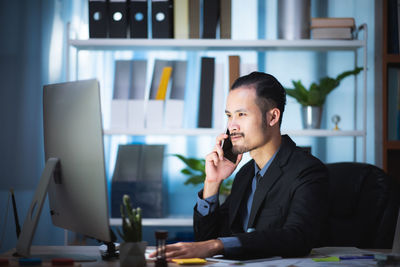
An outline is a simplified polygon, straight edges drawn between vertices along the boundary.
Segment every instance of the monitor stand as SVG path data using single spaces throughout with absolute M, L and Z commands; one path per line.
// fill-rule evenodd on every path
M 40 179 L 39 184 L 36 189 L 35 194 L 32 201 L 23 225 L 23 227 L 17 243 L 16 250 L 16 256 L 20 256 L 29 257 L 31 245 L 45 200 L 51 178 L 54 177 L 56 183 L 60 183 L 60 164 L 58 158 L 49 158 L 46 163 Z
M 15 257 L 30 257 L 31 255 L 30 251 L 32 242 L 45 200 L 49 184 L 53 177 L 56 184 L 61 184 L 61 175 L 60 162 L 58 158 L 49 158 L 46 163 L 32 201 L 23 225 L 23 227 L 17 242 Z M 41 258 L 43 260 L 50 260 L 54 258 L 70 258 L 75 261 L 88 262 L 96 261 L 96 258 L 84 255 L 76 254 L 65 254 L 53 254 L 33 255 L 37 258 Z
M 19 257 L 30 257 L 31 255 L 30 251 L 32 242 L 45 200 L 48 191 L 48 187 L 52 178 L 56 184 L 61 184 L 61 177 L 60 160 L 57 158 L 49 158 L 46 163 L 36 190 L 22 228 L 16 247 L 16 253 L 12 256 Z M 97 261 L 97 259 L 93 257 L 79 254 L 47 254 L 43 255 L 33 255 L 37 258 L 41 258 L 43 260 L 50 260 L 54 258 L 70 258 L 80 262 L 88 262 Z M 108 250 L 101 256 L 105 260 L 113 260 L 118 258 L 119 254 L 116 250 L 113 242 L 109 242 L 112 244 L 107 244 Z

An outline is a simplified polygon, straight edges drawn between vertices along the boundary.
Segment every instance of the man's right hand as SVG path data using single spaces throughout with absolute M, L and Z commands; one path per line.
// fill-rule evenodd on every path
M 204 183 L 203 198 L 204 199 L 214 195 L 218 193 L 220 185 L 222 181 L 231 175 L 241 160 L 242 158 L 242 154 L 238 154 L 237 160 L 235 164 L 228 160 L 229 159 L 224 158 L 224 154 L 221 145 L 223 140 L 228 138 L 228 134 L 220 134 L 216 139 L 216 144 L 214 149 L 211 153 L 206 156 L 205 160 L 205 164 L 206 178 Z

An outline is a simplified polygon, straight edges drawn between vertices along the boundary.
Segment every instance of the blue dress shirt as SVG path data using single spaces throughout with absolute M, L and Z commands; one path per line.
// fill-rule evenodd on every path
M 256 229 L 248 228 L 248 223 L 251 209 L 254 195 L 256 188 L 258 179 L 262 178 L 268 169 L 276 155 L 279 150 L 279 148 L 267 163 L 266 163 L 264 167 L 260 170 L 254 161 L 255 169 L 255 174 L 253 178 L 251 187 L 251 191 L 248 198 L 246 207 L 248 207 L 244 210 L 243 221 L 243 228 L 245 232 L 251 232 Z M 213 212 L 219 204 L 218 199 L 218 194 L 217 194 L 202 200 L 202 196 L 198 195 L 197 204 L 197 210 L 203 217 Z M 234 254 L 236 250 L 240 249 L 241 245 L 240 240 L 236 237 L 222 237 L 218 240 L 221 240 L 224 246 L 224 250 L 228 252 Z

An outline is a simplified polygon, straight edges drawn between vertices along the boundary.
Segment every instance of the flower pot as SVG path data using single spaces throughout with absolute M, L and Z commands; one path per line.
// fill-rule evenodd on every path
M 143 241 L 141 242 L 124 242 L 120 244 L 120 266 L 123 267 L 141 267 L 146 266 L 145 252 L 147 244 L 147 242 Z
M 302 106 L 301 108 L 301 112 L 303 127 L 305 129 L 319 129 L 321 125 L 322 112 L 323 108 L 318 106 Z

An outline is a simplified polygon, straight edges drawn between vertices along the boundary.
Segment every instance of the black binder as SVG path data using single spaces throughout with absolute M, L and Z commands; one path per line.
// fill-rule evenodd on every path
M 198 120 L 198 128 L 212 128 L 213 101 L 214 76 L 215 62 L 215 58 L 202 57 L 201 60 L 200 97 L 199 101 Z
M 388 3 L 388 40 L 387 45 L 388 53 L 393 54 L 399 54 L 400 49 L 399 48 L 399 36 L 398 17 L 400 14 L 398 14 L 397 10 L 397 5 L 398 1 L 394 0 L 389 0 Z
M 172 0 L 152 0 L 152 38 L 173 38 L 173 4 Z
M 215 39 L 216 37 L 216 31 L 219 18 L 219 16 L 220 0 L 204 0 L 203 5 L 203 33 L 202 38 L 208 38 Z
M 127 15 L 127 5 L 126 0 L 109 0 L 109 37 L 112 38 L 126 38 L 127 36 L 127 22 L 128 24 Z
M 147 14 L 148 7 L 147 0 L 130 0 L 129 5 L 129 15 L 130 37 L 133 38 L 148 38 L 148 12 Z
M 89 37 L 92 38 L 107 38 L 107 36 L 108 28 L 107 30 L 108 18 L 106 0 L 89 0 Z

